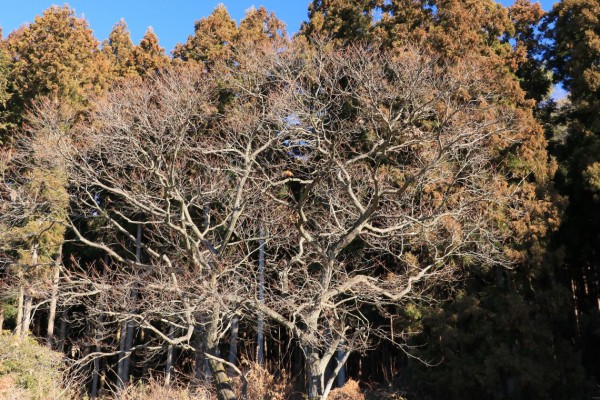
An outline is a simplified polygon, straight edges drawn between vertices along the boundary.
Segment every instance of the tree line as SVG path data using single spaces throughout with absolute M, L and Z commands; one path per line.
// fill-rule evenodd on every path
M 159 374 L 165 382 L 210 383 L 219 399 L 238 399 L 236 380 L 248 385 L 250 362 L 262 366 L 310 399 L 326 399 L 349 379 L 392 387 L 409 398 L 454 399 L 589 398 L 599 393 L 600 301 L 598 270 L 600 178 L 599 70 L 600 1 L 562 0 L 546 14 L 538 3 L 522 0 L 507 8 L 490 0 L 315 0 L 309 5 L 308 18 L 294 38 L 288 36 L 283 22 L 264 8 L 250 9 L 238 25 L 221 4 L 194 25 L 194 32 L 168 56 L 150 28 L 137 46 L 132 43 L 125 20 L 119 21 L 102 44 L 70 6 L 54 7 L 0 40 L 0 326 L 18 337 L 33 335 L 69 358 L 70 372 L 80 377 L 81 393 L 96 398 Z M 552 85 L 560 84 L 569 93 L 565 99 L 551 99 Z

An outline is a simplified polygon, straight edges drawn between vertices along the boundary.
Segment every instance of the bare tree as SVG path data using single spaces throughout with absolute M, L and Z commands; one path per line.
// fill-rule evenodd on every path
M 325 42 L 318 51 L 302 47 L 245 49 L 239 63 L 228 70 L 208 73 L 191 68 L 174 69 L 147 81 L 124 82 L 96 101 L 88 122 L 61 139 L 60 148 L 68 166 L 72 197 L 69 224 L 80 243 L 105 253 L 110 261 L 92 268 L 84 265 L 79 276 L 67 277 L 63 291 L 67 303 L 84 303 L 99 338 L 112 347 L 83 356 L 82 365 L 99 357 L 117 356 L 121 361 L 137 350 L 162 353 L 173 346 L 196 351 L 210 366 L 221 399 L 235 399 L 218 347 L 236 315 L 281 325 L 291 332 L 305 353 L 309 399 L 326 398 L 337 375 L 352 352 L 368 350 L 379 337 L 398 343 L 403 338 L 372 319 L 392 316 L 409 303 L 427 300 L 438 285 L 454 280 L 461 266 L 471 262 L 504 265 L 502 216 L 507 206 L 502 194 L 503 178 L 494 160 L 510 143 L 517 116 L 478 78 L 481 71 L 475 61 L 449 67 L 412 47 L 391 54 L 359 47 L 333 51 Z M 129 320 L 146 333 L 144 341 L 119 349 L 113 336 Z M 130 305 L 133 290 L 137 299 L 134 311 Z M 143 241 L 135 232 L 143 226 Z M 199 345 L 191 339 L 200 331 Z
M 477 63 L 467 61 L 457 66 L 447 66 L 411 47 L 394 54 L 359 47 L 330 51 L 326 43 L 317 50 L 300 49 L 283 54 L 271 72 L 273 80 L 291 94 L 278 108 L 286 122 L 268 160 L 259 165 L 269 185 L 267 210 L 278 207 L 288 211 L 287 225 L 274 230 L 285 231 L 286 243 L 266 243 L 269 256 L 279 261 L 271 266 L 271 275 L 279 274 L 282 282 L 268 286 L 265 301 L 253 301 L 257 315 L 264 315 L 291 330 L 305 351 L 309 399 L 326 398 L 350 352 L 367 350 L 376 336 L 399 342 L 400 337 L 390 337 L 389 330 L 373 327 L 372 318 L 397 314 L 398 308 L 427 298 L 440 283 L 455 280 L 460 266 L 467 263 L 506 264 L 502 246 L 506 237 L 498 222 L 506 204 L 498 187 L 504 179 L 493 160 L 510 143 L 516 117 L 510 107 L 499 106 L 499 96 L 483 84 Z M 327 366 L 333 363 L 333 373 L 326 377 Z M 332 357 L 341 349 L 343 357 Z M 263 91 L 255 96 L 271 96 Z
M 69 219 L 71 229 L 82 244 L 103 251 L 110 259 L 110 273 L 105 277 L 82 275 L 72 280 L 79 282 L 79 289 L 72 289 L 70 298 L 85 302 L 90 316 L 108 315 L 103 324 L 108 326 L 129 321 L 149 333 L 144 349 L 164 351 L 164 343 L 205 353 L 222 399 L 234 397 L 218 348 L 219 341 L 229 328 L 228 323 L 244 303 L 248 289 L 239 284 L 248 280 L 237 275 L 251 275 L 258 248 L 258 228 L 254 217 L 263 204 L 262 195 L 268 187 L 258 168 L 258 161 L 277 139 L 283 122 L 275 109 L 255 101 L 251 90 L 225 91 L 217 86 L 218 80 L 196 69 L 181 68 L 144 82 L 135 81 L 124 83 L 96 102 L 90 121 L 64 139 L 61 145 L 63 155 L 68 161 L 74 208 Z M 116 349 L 103 355 L 118 354 L 119 360 L 126 360 L 141 344 Z M 267 85 L 268 73 L 249 78 L 247 85 Z M 195 331 L 202 334 L 201 346 L 193 347 L 191 340 Z M 144 228 L 144 240 L 140 242 L 134 231 L 139 226 Z M 135 312 L 128 306 L 134 290 L 137 296 Z M 136 243 L 141 249 L 142 257 L 135 255 Z M 90 361 L 101 354 L 92 354 L 85 360 Z

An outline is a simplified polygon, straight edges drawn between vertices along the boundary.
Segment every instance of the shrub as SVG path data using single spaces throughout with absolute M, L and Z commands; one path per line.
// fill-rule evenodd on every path
M 15 400 L 65 400 L 70 398 L 71 394 L 61 384 L 65 365 L 63 356 L 40 344 L 30 337 L 20 339 L 7 332 L 1 332 L 0 337 L 0 398 Z

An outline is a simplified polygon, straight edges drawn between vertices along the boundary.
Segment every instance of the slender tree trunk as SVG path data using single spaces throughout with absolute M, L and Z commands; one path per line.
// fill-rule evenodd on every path
M 67 323 L 68 311 L 65 307 L 61 313 L 61 321 L 59 337 L 58 344 L 58 351 L 63 353 L 64 349 L 64 345 L 68 326 Z
M 3 328 L 4 316 L 4 309 L 2 304 L 0 304 L 0 334 Z
M 123 388 L 125 383 L 124 365 L 125 355 L 125 347 L 126 339 L 127 323 L 122 321 L 118 334 L 119 348 L 119 352 L 117 370 L 117 374 L 118 380 L 117 384 L 118 388 Z
M 22 280 L 22 273 L 19 273 L 20 278 L 21 281 L 19 289 L 17 309 L 16 325 L 15 334 L 17 337 L 21 337 L 22 332 L 23 328 L 23 317 L 24 295 L 24 288 Z
M 62 261 L 62 245 L 56 258 L 54 267 L 52 285 L 51 297 L 48 320 L 47 331 L 47 338 L 49 347 L 53 347 L 55 341 L 54 338 L 54 331 L 56 312 L 57 307 L 58 293 L 60 277 L 60 273 Z
M 339 370 L 339 371 L 337 375 L 337 386 L 341 388 L 345 385 L 346 381 L 346 371 L 344 363 Z M 341 348 L 341 345 L 337 352 L 336 359 L 338 363 L 338 365 L 343 362 L 347 358 L 346 355 L 346 351 Z
M 200 381 L 204 378 L 205 373 L 206 360 L 204 354 L 205 350 L 205 342 L 204 338 L 205 334 L 204 330 L 201 324 L 198 324 L 194 329 L 196 337 L 195 344 L 195 375 L 197 380 Z M 202 318 L 200 315 L 198 318 Z
M 170 385 L 171 381 L 171 377 L 173 369 L 174 350 L 174 346 L 170 343 L 167 348 L 167 354 L 165 370 L 165 385 Z M 169 330 L 169 336 L 171 339 L 174 335 L 174 329 L 172 325 Z
M 239 323 L 239 317 L 235 314 L 232 319 L 231 327 L 230 340 L 230 344 L 228 361 L 232 364 L 237 364 L 237 347 L 238 343 Z
M 135 325 L 133 320 L 128 320 L 125 324 L 124 322 L 125 328 L 124 337 L 121 338 L 123 344 L 121 362 L 122 360 L 120 379 L 123 385 L 127 383 L 129 379 L 129 373 L 131 357 L 130 351 L 133 346 L 134 330 Z M 136 263 L 141 263 L 141 251 L 142 229 L 142 224 L 137 224 L 136 245 Z M 132 289 L 131 299 L 133 305 L 137 300 L 138 291 L 136 282 Z
M 98 357 L 95 357 L 93 363 L 92 382 L 91 393 L 91 395 L 90 393 L 92 399 L 96 399 L 98 396 L 98 387 L 99 379 L 100 365 L 100 361 Z M 95 349 L 98 350 L 98 347 Z
M 258 298 L 261 303 L 264 303 L 265 295 L 265 248 L 264 229 L 261 223 L 259 235 L 260 235 L 259 244 L 259 288 Z M 264 361 L 264 324 L 263 317 L 261 314 L 258 319 L 257 332 L 257 364 L 262 365 Z

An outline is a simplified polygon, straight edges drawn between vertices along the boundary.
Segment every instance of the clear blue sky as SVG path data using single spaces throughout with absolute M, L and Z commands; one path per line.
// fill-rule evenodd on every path
M 307 19 L 307 11 L 310 0 L 171 0 L 148 0 L 144 1 L 124 0 L 72 0 L 67 3 L 76 10 L 79 16 L 83 15 L 94 31 L 96 37 L 101 41 L 105 39 L 115 23 L 124 18 L 128 25 L 134 42 L 138 43 L 148 26 L 152 26 L 162 45 L 169 53 L 177 43 L 185 41 L 193 31 L 194 21 L 210 14 L 219 3 L 225 4 L 232 17 L 239 22 L 246 10 L 252 6 L 258 7 L 262 5 L 273 12 L 288 25 L 288 33 L 293 34 L 298 30 L 301 22 Z M 25 23 L 32 22 L 35 16 L 40 14 L 47 8 L 54 4 L 62 5 L 65 1 L 31 0 L 0 0 L 0 25 L 3 29 L 4 36 Z M 554 2 L 553 0 L 541 0 L 544 10 L 549 10 Z M 502 5 L 511 5 L 513 0 L 501 0 Z

